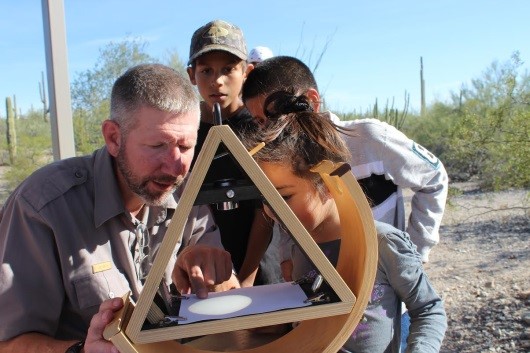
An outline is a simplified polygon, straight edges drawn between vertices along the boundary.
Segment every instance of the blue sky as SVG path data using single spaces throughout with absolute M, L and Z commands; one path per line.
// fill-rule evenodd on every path
M 480 75 L 494 60 L 506 62 L 517 49 L 526 69 L 530 66 L 530 0 L 493 0 L 375 0 L 369 1 L 347 0 L 312 1 L 278 0 L 246 2 L 204 0 L 199 2 L 168 0 L 64 0 L 70 81 L 79 73 L 94 68 L 100 49 L 111 41 L 119 41 L 128 36 L 140 38 L 148 43 L 147 50 L 153 57 L 164 58 L 168 51 L 177 51 L 184 60 L 188 57 L 190 38 L 194 30 L 212 19 L 224 19 L 243 28 L 249 49 L 258 45 L 269 46 L 275 54 L 297 56 L 313 68 L 327 42 L 328 47 L 316 72 L 317 81 L 329 107 L 338 112 L 366 110 L 378 98 L 380 105 L 395 98 L 396 108 L 403 108 L 405 91 L 410 93 L 410 106 L 418 111 L 420 103 L 419 69 L 421 55 L 423 59 L 427 104 L 437 100 L 446 100 L 450 92 Z M 0 0 L 0 99 L 16 94 L 18 106 L 24 112 L 32 106 L 41 108 L 38 85 L 42 71 L 46 71 L 44 50 L 41 0 Z M 0 116 L 5 117 L 5 109 L 2 103 Z

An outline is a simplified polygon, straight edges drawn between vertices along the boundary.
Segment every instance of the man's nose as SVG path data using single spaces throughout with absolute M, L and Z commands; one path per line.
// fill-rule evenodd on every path
M 179 147 L 173 147 L 169 149 L 165 155 L 163 162 L 163 172 L 174 176 L 178 176 L 183 174 L 183 172 L 186 168 L 183 161 L 181 152 Z

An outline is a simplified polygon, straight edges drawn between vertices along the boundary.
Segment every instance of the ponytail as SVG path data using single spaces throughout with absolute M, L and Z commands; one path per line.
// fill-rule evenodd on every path
M 265 127 L 254 129 L 250 132 L 242 135 L 242 139 L 247 148 L 253 148 L 258 142 L 265 142 L 265 147 L 254 155 L 257 161 L 279 163 L 290 165 L 293 172 L 297 175 L 307 177 L 312 173 L 308 170 L 323 160 L 329 160 L 333 162 L 349 162 L 350 154 L 341 136 L 342 128 L 332 122 L 327 115 L 314 112 L 311 102 L 305 95 L 296 95 L 291 91 L 277 91 L 266 98 L 264 105 L 264 113 L 268 120 Z

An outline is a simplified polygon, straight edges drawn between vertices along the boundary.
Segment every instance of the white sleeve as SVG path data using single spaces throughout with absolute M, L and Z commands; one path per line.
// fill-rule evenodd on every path
M 403 189 L 411 189 L 414 193 L 411 202 L 411 212 L 406 229 L 422 258 L 426 263 L 430 251 L 439 241 L 439 230 L 445 207 L 448 189 L 448 175 L 441 161 L 432 153 L 406 136 L 394 127 L 385 124 L 386 128 L 383 157 L 384 168 L 387 175 L 397 186 Z
M 429 151 L 409 138 L 393 126 L 375 119 L 364 119 L 352 122 L 347 127 L 354 127 L 354 136 L 346 140 L 352 154 L 358 153 L 362 154 L 357 157 L 359 163 L 371 165 L 378 174 L 384 174 L 386 179 L 390 180 L 401 189 L 411 189 L 414 193 L 411 203 L 411 212 L 406 230 L 416 246 L 424 261 L 428 261 L 428 256 L 431 248 L 439 242 L 439 229 L 445 207 L 448 188 L 448 177 L 445 169 L 441 161 Z

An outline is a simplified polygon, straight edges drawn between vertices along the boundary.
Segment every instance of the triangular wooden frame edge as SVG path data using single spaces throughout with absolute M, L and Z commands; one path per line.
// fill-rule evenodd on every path
M 147 343 L 166 338 L 173 333 L 177 333 L 183 326 L 150 329 L 148 333 L 142 332 L 142 326 L 146 318 L 164 272 L 173 250 L 179 240 L 196 196 L 199 191 L 218 146 L 222 141 L 257 187 L 291 233 L 302 249 L 310 258 L 315 266 L 341 300 L 350 309 L 342 311 L 346 313 L 353 308 L 355 301 L 355 296 L 307 232 L 234 133 L 229 126 L 225 125 L 211 127 L 205 143 L 199 154 L 194 170 L 190 175 L 171 222 L 140 296 L 125 331 L 130 340 L 135 343 Z M 306 319 L 318 318 L 313 315 L 302 315 L 298 318 L 291 315 L 294 309 L 280 311 L 278 315 L 258 314 L 273 318 L 271 322 L 278 322 L 283 315 L 288 316 L 284 322 L 296 321 L 302 317 Z M 244 318 L 224 319 L 243 323 L 251 322 Z M 314 309 L 313 307 L 304 307 L 294 312 L 303 312 Z M 202 323 L 196 323 L 189 326 L 198 327 Z M 323 310 L 321 317 L 327 316 Z

